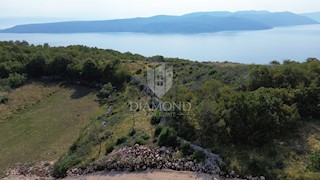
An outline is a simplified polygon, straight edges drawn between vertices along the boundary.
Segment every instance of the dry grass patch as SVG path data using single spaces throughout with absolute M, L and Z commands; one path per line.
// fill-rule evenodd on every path
M 47 87 L 37 83 L 33 83 L 14 91 L 10 98 L 20 99 L 20 101 L 16 100 L 11 100 L 19 105 L 11 104 L 12 109 L 28 104 L 25 109 L 18 111 L 8 119 L 0 124 L 0 172 L 15 163 L 22 162 L 35 162 L 45 160 L 57 160 L 60 156 L 66 152 L 71 145 L 77 138 L 81 129 L 86 125 L 99 109 L 95 94 L 91 89 L 77 86 L 67 87 L 51 86 Z M 26 103 L 26 99 L 32 99 L 39 102 L 34 104 Z M 48 96 L 51 92 L 52 94 Z

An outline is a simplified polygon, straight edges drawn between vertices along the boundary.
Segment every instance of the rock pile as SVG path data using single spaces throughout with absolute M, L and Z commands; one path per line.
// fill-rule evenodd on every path
M 30 176 L 45 177 L 49 177 L 54 165 L 54 162 L 40 162 L 36 164 L 24 163 L 19 163 L 9 168 L 5 171 L 5 175 L 6 177 L 13 176 L 21 176 L 19 175 L 26 176 Z
M 181 171 L 191 171 L 207 173 L 217 174 L 221 171 L 218 166 L 209 165 L 204 162 L 196 162 L 190 157 L 183 158 L 179 157 L 175 157 L 176 151 L 170 148 L 162 147 L 163 148 L 156 147 L 142 146 L 136 145 L 132 147 L 124 147 L 114 151 L 106 156 L 104 159 L 97 163 L 89 165 L 87 168 L 83 169 L 75 168 L 70 170 L 68 173 L 69 176 L 79 175 L 83 174 L 87 174 L 98 171 L 105 170 L 130 171 L 140 171 L 150 169 L 169 169 Z

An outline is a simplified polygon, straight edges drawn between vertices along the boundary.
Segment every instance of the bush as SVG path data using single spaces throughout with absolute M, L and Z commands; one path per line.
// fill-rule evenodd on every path
M 130 131 L 129 136 L 134 136 L 136 134 L 136 130 L 134 128 Z
M 165 146 L 176 147 L 178 144 L 177 136 L 176 132 L 173 128 L 169 127 L 164 127 L 161 132 L 158 138 L 158 145 L 161 146 Z
M 315 152 L 309 156 L 309 162 L 308 166 L 307 166 L 310 171 L 316 172 L 320 172 L 320 150 L 319 150 Z
M 118 139 L 117 138 L 116 145 L 119 145 L 125 142 L 127 139 L 126 137 L 122 137 Z
M 270 167 L 270 166 L 266 160 L 259 158 L 254 158 L 252 159 L 251 159 L 248 165 L 248 172 L 253 174 L 255 176 L 261 176 L 261 175 L 265 176 L 270 177 L 270 173 L 269 173 L 267 168 Z M 269 179 L 268 177 L 267 179 Z
M 320 101 L 320 88 L 316 87 L 318 88 L 305 88 L 297 90 L 295 94 L 295 97 L 299 111 L 300 115 L 303 117 L 308 118 L 312 117 L 315 118 L 319 118 L 320 116 L 320 105 L 319 107 Z
M 193 154 L 194 152 L 194 151 L 191 147 L 189 143 L 182 143 L 180 147 L 181 150 L 184 156 L 188 156 Z
M 10 74 L 8 78 L 5 79 L 6 84 L 10 86 L 11 87 L 17 87 L 21 85 L 23 85 L 26 80 L 26 76 L 21 74 L 15 73 L 11 74 Z
M 40 77 L 45 74 L 46 61 L 44 60 L 46 59 L 44 55 L 42 54 L 37 54 L 26 66 L 27 71 L 29 76 L 34 77 Z
M 154 125 L 159 124 L 161 120 L 161 113 L 158 111 L 154 114 L 153 115 L 151 118 L 151 124 Z
M 108 83 L 103 85 L 103 86 L 98 93 L 97 96 L 99 99 L 99 103 L 103 105 L 104 104 L 108 102 L 109 98 L 115 90 L 115 89 L 110 82 Z
M 147 134 L 145 132 L 141 137 L 143 138 L 141 139 L 147 140 L 151 137 Z
M 91 151 L 91 148 L 84 142 L 78 141 L 78 142 L 74 144 L 67 154 L 61 157 L 57 163 L 55 164 L 51 175 L 57 178 L 62 178 L 66 176 L 67 175 L 67 171 L 73 167 L 81 162 L 82 162 L 84 156 L 88 155 Z
M 206 157 L 205 153 L 204 152 L 200 150 L 196 150 L 192 155 L 192 158 L 197 161 L 200 162 L 204 161 Z
M 141 74 L 142 73 L 142 69 L 138 69 L 136 72 L 136 74 Z
M 8 101 L 9 100 L 8 97 L 4 97 L 0 96 L 0 104 L 6 104 Z
M 110 153 L 114 150 L 114 146 L 113 145 L 109 145 L 108 147 L 107 145 L 106 151 L 106 155 Z
M 164 126 L 162 125 L 157 125 L 155 130 L 154 135 L 155 137 L 159 137 L 158 136 L 161 132 Z
M 56 163 L 53 168 L 52 172 L 52 176 L 58 178 L 62 178 L 66 176 L 67 174 L 66 172 L 71 168 L 81 162 L 81 160 L 80 159 L 75 156 L 77 155 L 73 155 L 71 156 L 65 156 Z
M 65 54 L 59 54 L 55 56 L 53 61 L 51 62 L 49 66 L 49 70 L 51 74 L 52 75 L 61 76 L 61 77 L 66 75 L 67 71 L 67 69 L 68 65 L 72 63 L 72 60 L 70 56 Z
M 138 137 L 140 138 L 135 139 L 134 144 L 145 145 L 146 143 L 146 142 L 142 137 Z
M 101 72 L 100 72 L 96 62 L 90 59 L 89 59 L 87 60 L 86 60 L 83 66 L 82 73 L 82 77 L 86 80 L 90 82 L 92 81 L 96 81 L 97 83 L 101 77 Z

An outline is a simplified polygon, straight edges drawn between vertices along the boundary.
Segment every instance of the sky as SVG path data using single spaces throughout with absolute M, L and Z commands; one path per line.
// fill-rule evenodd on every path
M 82 19 L 110 19 L 117 18 L 144 17 L 161 14 L 174 15 L 179 15 L 192 12 L 201 11 L 228 11 L 251 10 L 287 11 L 297 12 L 298 13 L 320 11 L 320 0 L 0 0 L 0 18 L 17 17 L 24 17 L 59 18 Z

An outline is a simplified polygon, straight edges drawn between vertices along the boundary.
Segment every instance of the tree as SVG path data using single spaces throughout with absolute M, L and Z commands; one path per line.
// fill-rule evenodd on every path
M 83 78 L 88 81 L 93 81 L 98 82 L 100 77 L 99 68 L 98 70 L 97 64 L 92 60 L 90 59 L 86 61 L 83 66 L 82 75 Z
M 55 56 L 53 61 L 51 62 L 50 67 L 50 71 L 52 75 L 63 76 L 65 76 L 67 73 L 67 69 L 68 65 L 72 63 L 72 60 L 70 56 L 63 54 L 59 54 Z
M 199 120 L 200 130 L 200 141 L 202 145 L 207 146 L 211 146 L 218 141 L 219 141 L 220 137 L 225 137 L 222 139 L 226 140 L 227 138 L 225 129 L 224 124 L 224 120 L 223 114 L 221 111 L 224 107 L 213 101 L 208 101 L 204 100 L 198 105 L 197 110 L 196 116 Z
M 32 77 L 40 77 L 45 74 L 46 63 L 45 58 L 43 54 L 38 54 L 34 57 L 33 57 L 31 61 L 26 65 L 28 75 L 30 75 Z
M 297 90 L 296 91 L 295 96 L 295 100 L 297 103 L 298 108 L 300 113 L 302 117 L 309 118 L 320 118 L 320 88 L 316 87 L 308 87 L 310 88 L 305 88 Z
M 253 90 L 257 89 L 260 87 L 270 87 L 272 79 L 269 67 L 260 65 L 262 66 L 253 66 L 250 70 L 250 88 Z
M 103 71 L 104 81 L 107 82 L 115 82 L 115 73 L 116 67 L 117 65 L 115 61 L 110 62 L 112 61 L 109 62 L 107 63 Z
M 296 106 L 284 104 L 281 99 L 274 96 L 270 93 L 268 93 L 263 89 L 255 92 L 243 92 L 235 94 L 231 99 L 228 104 L 228 108 L 229 112 L 228 117 L 226 121 L 226 126 L 230 129 L 230 133 L 232 138 L 235 142 L 240 142 L 250 144 L 258 145 L 263 144 L 274 138 L 278 135 L 286 132 L 293 127 L 293 125 L 300 117 Z
M 123 66 L 119 65 L 118 65 L 116 70 L 115 73 L 115 83 L 119 84 L 123 84 L 123 83 L 128 81 L 129 80 L 131 75 L 130 72 L 130 71 L 126 66 L 122 65 Z
M 3 62 L 1 63 L 0 64 L 0 78 L 7 78 L 9 75 L 11 71 L 10 65 L 9 67 L 7 64 L 8 63 Z
M 80 79 L 80 75 L 83 67 L 82 66 L 79 62 L 74 62 L 70 64 L 68 64 L 67 69 L 67 75 L 69 78 Z

